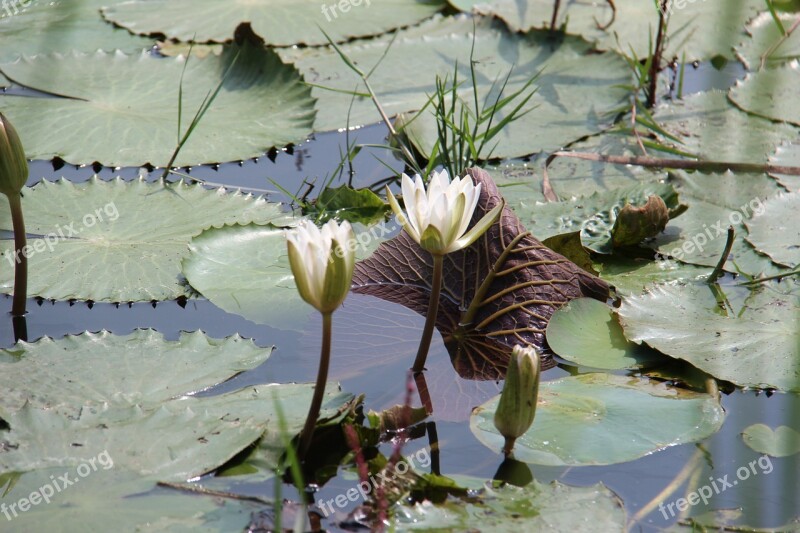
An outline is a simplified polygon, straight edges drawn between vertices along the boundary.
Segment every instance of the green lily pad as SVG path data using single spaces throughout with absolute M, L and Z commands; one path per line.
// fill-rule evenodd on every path
M 0 52 L 0 63 L 5 63 L 16 59 L 24 55 L 29 56 L 67 50 L 78 50 L 88 52 L 93 52 L 99 49 L 110 51 L 119 49 L 127 51 L 141 50 L 153 46 L 153 40 L 131 34 L 104 21 L 99 12 L 100 8 L 109 4 L 109 0 L 50 0 L 46 2 L 26 0 L 24 1 L 9 1 L 0 8 L 0 40 L 14 45 L 3 46 Z M 0 74 L 0 86 L 7 85 L 7 80 Z
M 266 434 L 270 439 L 276 439 L 276 401 L 281 405 L 290 436 L 302 429 L 313 392 L 313 384 L 262 385 L 214 396 L 187 396 L 204 383 L 210 386 L 266 359 L 270 353 L 236 336 L 221 342 L 209 340 L 201 333 L 183 335 L 179 341 L 165 341 L 159 333 L 142 331 L 123 337 L 104 332 L 57 340 L 44 339 L 32 344 L 19 343 L 12 350 L 20 359 L 14 363 L 1 363 L 3 380 L 13 379 L 12 394 L 0 398 L 0 414 L 11 429 L 0 433 L 0 472 L 22 472 L 55 466 L 71 468 L 106 451 L 115 464 L 143 475 L 156 475 L 163 479 L 186 480 L 216 469 Z M 329 416 L 352 397 L 338 392 L 337 384 L 328 384 L 324 416 Z M 163 376 L 142 385 L 150 373 L 141 376 L 129 374 L 151 362 L 154 356 L 170 357 L 159 369 Z M 201 365 L 210 367 L 203 372 L 191 369 Z
M 645 182 L 623 189 L 613 189 L 606 192 L 597 192 L 589 196 L 561 202 L 553 202 L 541 205 L 528 205 L 520 206 L 510 201 L 511 206 L 533 234 L 540 239 L 580 230 L 583 245 L 596 252 L 607 254 L 612 252 L 611 240 L 613 227 L 618 213 L 626 204 L 643 205 L 650 195 L 660 196 L 664 200 L 672 218 L 677 216 L 687 207 L 681 204 L 674 188 L 670 184 Z
M 748 23 L 745 29 L 750 37 L 742 42 L 736 49 L 737 56 L 742 60 L 748 70 L 758 70 L 763 66 L 773 68 L 796 59 L 800 58 L 800 34 L 793 32 L 785 38 L 769 12 L 763 12 Z M 796 15 L 792 13 L 779 13 L 778 16 L 786 29 L 790 28 L 796 19 Z
M 541 530 L 564 531 L 610 531 L 624 529 L 626 517 L 620 498 L 601 483 L 586 487 L 574 487 L 556 482 L 545 484 L 535 481 L 522 488 L 508 484 L 498 487 L 485 487 L 476 498 L 469 502 L 452 499 L 439 506 L 426 502 L 413 505 L 396 505 L 392 510 L 391 528 L 395 531 L 473 531 L 478 523 L 482 532 L 534 531 Z
M 770 156 L 769 161 L 772 164 L 782 166 L 793 166 L 800 167 L 800 141 L 796 140 L 792 140 L 781 144 L 776 150 L 774 154 Z M 776 178 L 781 185 L 789 191 L 800 191 L 800 176 L 795 176 L 773 173 L 772 175 Z
M 0 402 L 0 416 L 21 409 L 27 404 L 38 409 L 51 410 L 64 417 L 78 417 L 80 406 L 88 404 L 108 404 L 112 407 L 138 405 L 144 408 L 154 408 L 171 399 L 206 389 L 227 380 L 241 372 L 255 368 L 269 358 L 272 348 L 260 348 L 252 342 L 236 335 L 222 340 L 210 339 L 201 332 L 181 333 L 179 341 L 165 341 L 162 335 L 152 330 L 137 330 L 124 337 L 115 336 L 108 332 L 86 333 L 57 340 L 45 337 L 34 343 L 23 343 L 2 352 L 15 357 L 6 363 L 0 362 L 0 387 L 4 392 Z
M 28 233 L 37 237 L 30 238 L 28 294 L 32 296 L 62 300 L 72 299 L 117 302 L 163 300 L 187 295 L 187 289 L 179 279 L 181 258 L 186 255 L 190 238 L 206 228 L 230 223 L 291 224 L 292 217 L 283 212 L 280 205 L 237 192 L 228 194 L 223 189 L 209 190 L 200 185 L 188 185 L 183 182 L 168 184 L 162 182 L 148 183 L 141 179 L 127 182 L 119 178 L 108 182 L 93 177 L 86 183 L 76 184 L 63 180 L 56 182 L 43 181 L 30 189 L 24 189 L 23 208 Z M 1 268 L 0 273 L 0 289 L 10 293 L 13 287 L 13 268 Z M 14 240 L 0 241 L 4 264 L 11 265 L 14 261 Z M 7 202 L 0 202 L 0 229 L 12 230 L 11 217 Z
M 748 74 L 744 81 L 738 82 L 730 91 L 730 98 L 739 108 L 752 114 L 780 122 L 786 122 L 796 125 L 800 125 L 800 110 L 795 106 L 785 104 L 789 102 L 793 102 L 800 98 L 800 66 L 796 61 L 781 67 Z
M 661 358 L 660 354 L 647 348 L 627 341 L 612 309 L 606 304 L 590 298 L 580 298 L 569 302 L 554 313 L 547 327 L 547 342 L 556 354 L 568 360 L 584 366 L 602 369 L 628 369 L 646 367 Z
M 651 288 L 647 294 L 630 296 L 624 299 L 618 312 L 626 337 L 636 343 L 644 342 L 663 353 L 686 361 L 716 377 L 744 387 L 761 388 L 775 388 L 787 391 L 800 391 L 800 317 L 797 295 L 779 293 L 770 285 L 753 294 L 745 303 L 744 309 L 730 316 L 721 315 L 720 307 L 708 286 L 700 284 L 673 284 Z M 792 282 L 785 280 L 782 287 Z
M 731 58 L 731 48 L 744 37 L 743 25 L 765 6 L 757 0 L 731 0 L 723 11 L 715 1 L 672 1 L 668 35 L 664 57 L 680 57 L 685 51 L 687 60 L 707 59 L 719 54 Z M 636 0 L 614 0 L 614 2 L 563 2 L 556 23 L 558 27 L 566 23 L 567 32 L 578 34 L 591 41 L 596 41 L 601 48 L 615 50 L 619 47 L 628 54 L 632 48 L 638 57 L 646 57 L 658 24 L 658 12 L 655 2 Z M 464 11 L 472 11 L 501 18 L 515 31 L 527 31 L 533 28 L 550 28 L 554 2 L 550 0 L 449 0 L 452 5 Z
M 746 445 L 757 452 L 775 457 L 787 457 L 795 454 L 800 453 L 800 432 L 785 425 L 778 426 L 775 430 L 764 424 L 759 423 L 748 426 L 742 433 L 742 437 Z
M 689 208 L 680 218 L 670 221 L 663 233 L 657 236 L 650 246 L 664 256 L 681 262 L 702 265 L 712 268 L 716 266 L 724 250 L 727 238 L 727 228 L 732 225 L 736 235 L 730 257 L 725 266 L 726 270 L 733 272 L 740 271 L 751 275 L 780 273 L 783 269 L 756 251 L 746 240 L 747 230 L 744 223 L 750 223 L 753 217 L 763 213 L 767 199 L 783 190 L 775 181 L 765 174 L 750 174 L 736 173 L 712 174 L 675 172 L 669 181 L 677 190 L 682 201 L 689 204 Z
M 226 42 L 230 40 L 240 23 L 249 23 L 255 34 L 263 38 L 268 45 L 285 46 L 300 44 L 313 45 L 327 44 L 324 31 L 337 43 L 354 38 L 381 34 L 396 28 L 415 24 L 431 16 L 444 6 L 444 0 L 350 0 L 346 2 L 307 0 L 244 0 L 221 2 L 210 0 L 133 0 L 102 9 L 103 16 L 108 20 L 137 34 L 162 34 L 181 41 Z
M 713 161 L 752 163 L 766 163 L 768 157 L 783 140 L 797 138 L 797 129 L 787 125 L 774 123 L 757 116 L 750 115 L 742 111 L 732 104 L 725 93 L 721 91 L 711 91 L 691 95 L 683 99 L 662 104 L 654 112 L 654 119 L 667 131 L 681 140 L 683 144 L 677 144 L 665 139 L 665 144 L 671 144 L 677 149 L 694 154 L 703 159 Z
M 706 277 L 710 274 L 712 269 L 665 259 L 657 257 L 630 257 L 615 255 L 613 256 L 602 256 L 596 259 L 594 267 L 598 272 L 599 277 L 614 286 L 618 294 L 623 295 L 640 294 L 649 285 L 677 280 L 689 281 L 696 280 L 701 277 Z
M 700 441 L 715 433 L 722 425 L 726 414 L 717 400 L 710 395 L 674 388 L 645 379 L 596 373 L 568 377 L 541 383 L 535 421 L 530 430 L 517 439 L 513 454 L 517 460 L 535 464 L 580 466 L 616 464 L 633 460 L 670 446 Z M 500 395 L 473 410 L 470 427 L 478 440 L 491 449 L 500 452 L 505 440 L 494 426 L 493 419 Z
M 485 19 L 435 17 L 419 26 L 399 31 L 396 39 L 387 52 L 390 37 L 347 43 L 340 49 L 366 72 L 387 54 L 369 78 L 388 116 L 421 109 L 434 91 L 436 75 L 453 77 L 454 64 L 458 63 L 459 80 L 470 79 L 469 60 L 474 34 L 477 83 L 481 100 L 490 95 L 494 82 L 513 71 L 505 89 L 506 96 L 520 89 L 533 77 L 540 74 L 533 85 L 539 90 L 522 109 L 532 111 L 506 127 L 493 141 L 498 143 L 493 153 L 493 157 L 512 157 L 558 148 L 590 133 L 600 131 L 612 118 L 610 113 L 625 96 L 625 91 L 615 86 L 629 81 L 630 74 L 624 61 L 614 53 L 594 54 L 590 44 L 573 36 L 554 42 L 548 33 L 515 34 L 510 32 L 500 23 Z M 329 48 L 283 50 L 279 52 L 285 60 L 292 62 L 310 83 L 349 92 L 361 86 L 360 78 L 346 67 L 336 51 Z M 352 99 L 351 95 L 315 87 L 312 93 L 318 100 L 315 130 L 326 131 L 346 127 L 347 112 Z M 408 132 L 423 144 L 422 151 L 428 154 L 436 129 L 426 110 L 421 118 L 411 123 Z M 373 123 L 381 118 L 368 98 L 356 98 L 350 113 L 350 126 Z M 472 102 L 471 87 L 462 87 L 461 94 L 468 102 Z M 424 73 L 419 70 L 419 64 L 425 64 Z M 547 135 L 540 134 L 546 127 Z
M 241 160 L 262 155 L 267 150 L 303 140 L 310 134 L 314 113 L 310 90 L 291 66 L 284 65 L 273 51 L 250 44 L 229 47 L 222 55 L 186 61 L 185 57 L 157 59 L 147 52 L 129 55 L 119 52 L 70 53 L 38 56 L 0 64 L 2 74 L 19 84 L 63 97 L 44 98 L 25 96 L 0 95 L 0 108 L 16 126 L 30 159 L 48 159 L 57 157 L 74 164 L 102 163 L 107 166 L 140 166 L 148 163 L 158 167 L 166 166 L 177 144 L 178 98 L 181 77 L 183 72 L 181 133 L 185 132 L 204 99 L 217 85 L 234 58 L 238 55 L 217 97 L 181 151 L 173 165 L 182 166 Z
M 303 330 L 314 310 L 300 298 L 288 260 L 285 231 L 271 225 L 263 226 L 252 224 L 212 228 L 195 237 L 189 246 L 189 254 L 183 261 L 183 273 L 193 288 L 213 303 L 226 311 L 240 315 L 256 323 L 283 329 Z M 354 228 L 357 243 L 356 258 L 366 257 L 385 239 L 384 232 L 389 233 L 385 226 L 359 227 Z
M 22 513 L 18 506 L 12 511 L 7 507 L 12 523 L 7 526 L 16 531 L 107 531 L 110 527 L 117 531 L 196 531 L 217 532 L 242 531 L 249 523 L 251 514 L 268 507 L 252 502 L 197 495 L 166 488 L 156 488 L 155 481 L 126 470 L 117 464 L 106 462 L 107 457 L 101 454 L 100 461 L 81 463 L 80 469 L 50 468 L 25 473 L 3 498 L 9 504 L 25 499 L 39 502 L 31 505 Z M 47 500 L 41 498 L 42 493 L 49 496 Z M 71 485 L 64 479 L 65 474 Z
M 769 199 L 764 204 L 764 212 L 755 216 L 747 223 L 749 234 L 747 239 L 758 251 L 769 256 L 774 262 L 791 267 L 797 266 L 800 262 L 800 191 L 777 196 Z

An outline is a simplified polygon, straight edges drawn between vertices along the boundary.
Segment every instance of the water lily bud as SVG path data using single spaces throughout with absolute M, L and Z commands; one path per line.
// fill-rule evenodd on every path
M 655 195 L 651 195 L 644 206 L 636 207 L 627 203 L 618 214 L 612 229 L 612 246 L 615 247 L 636 245 L 646 238 L 653 237 L 664 230 L 669 220 L 669 211 L 663 199 Z
M 495 414 L 494 421 L 495 426 L 506 439 L 504 453 L 510 454 L 516 439 L 527 431 L 531 426 L 534 419 L 538 397 L 540 370 L 539 357 L 534 348 L 529 346 L 525 347 L 517 345 L 513 349 L 509 363 L 504 386 Z
M 4 115 L 0 112 L 0 192 L 7 195 L 18 194 L 27 181 L 29 170 L 23 147 L 15 129 Z
M 320 229 L 312 223 L 305 221 L 295 229 L 287 233 L 287 243 L 289 260 L 299 293 L 304 300 L 322 313 L 330 313 L 340 306 L 349 292 L 355 263 L 355 242 L 353 232 L 349 223 L 344 221 L 340 226 L 335 220 L 331 220 Z
M 426 190 L 420 175 L 415 175 L 414 182 L 407 174 L 402 175 L 401 185 L 406 212 L 402 211 L 397 200 L 387 187 L 387 197 L 392 208 L 408 235 L 424 249 L 435 255 L 444 255 L 468 247 L 493 225 L 500 215 L 504 204 L 500 203 L 482 217 L 469 232 L 467 230 L 480 197 L 481 185 L 475 186 L 470 175 L 450 181 L 447 171 L 433 172 Z

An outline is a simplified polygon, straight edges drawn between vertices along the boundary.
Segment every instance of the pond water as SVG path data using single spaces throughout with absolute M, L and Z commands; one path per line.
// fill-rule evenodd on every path
M 800 506 L 800 455 L 757 463 L 745 480 L 741 470 L 760 457 L 744 445 L 739 435 L 749 424 L 760 422 L 773 426 L 795 425 L 800 412 L 800 396 L 784 394 L 761 394 L 751 391 L 737 391 L 721 396 L 728 417 L 721 431 L 699 444 L 672 447 L 631 462 L 613 466 L 569 468 L 531 467 L 533 477 L 542 482 L 557 480 L 582 487 L 601 481 L 623 499 L 630 518 L 656 497 L 699 451 L 702 470 L 692 490 L 727 476 L 733 485 L 715 493 L 707 509 L 742 509 L 754 527 L 779 527 L 794 518 Z M 215 339 L 237 334 L 254 339 L 259 346 L 278 346 L 267 363 L 203 394 L 212 394 L 254 384 L 273 382 L 314 381 L 319 349 L 319 320 L 314 318 L 300 335 L 263 326 L 226 312 L 203 299 L 191 299 L 182 306 L 173 301 L 124 305 L 29 301 L 27 324 L 29 340 L 104 329 L 124 335 L 138 328 L 155 328 L 169 339 L 177 339 L 181 331 L 202 330 Z M 367 296 L 351 295 L 335 316 L 333 355 L 330 379 L 340 382 L 344 391 L 365 394 L 365 409 L 381 410 L 404 401 L 407 372 L 424 319 L 403 307 Z M 432 438 L 437 439 L 431 467 L 447 477 L 491 479 L 502 461 L 501 455 L 486 448 L 471 433 L 468 422 L 470 410 L 499 392 L 501 383 L 464 381 L 454 373 L 440 338 L 435 336 L 429 359 L 429 385 L 433 394 L 434 413 L 402 451 L 407 456 L 423 449 L 431 451 Z M 271 199 L 288 200 L 269 179 L 294 193 L 305 178 L 316 184 L 309 192 L 309 199 L 316 194 L 347 143 L 346 133 L 317 134 L 312 140 L 272 158 L 190 169 L 191 177 L 256 192 L 273 191 Z M 695 69 L 688 67 L 685 94 L 716 88 L 725 89 L 744 74 L 740 65 L 732 62 L 720 71 L 706 63 Z M 353 187 L 366 187 L 385 179 L 389 171 L 377 158 L 387 156 L 383 151 L 365 148 L 354 161 Z M 686 481 L 663 501 L 666 507 L 652 509 L 635 528 L 644 531 L 660 531 L 676 521 L 677 512 L 668 504 L 686 495 Z M 63 176 L 72 181 L 87 180 L 93 173 L 92 169 L 65 166 L 55 171 L 50 163 L 33 161 L 29 185 Z M 356 484 L 351 474 L 334 477 L 314 495 L 314 500 L 330 500 Z M 384 143 L 385 129 L 379 124 L 349 132 L 351 139 L 361 143 Z M 244 484 L 231 477 L 229 488 L 244 494 L 267 496 L 273 494 L 273 483 Z M 559 365 L 543 374 L 544 381 L 589 371 L 559 360 Z M 139 169 L 103 169 L 98 174 L 103 178 L 119 175 L 129 179 L 139 175 Z M 0 322 L 3 347 L 13 346 L 14 338 L 10 320 Z M 283 494 L 290 499 L 298 499 L 293 487 L 287 484 Z M 394 444 L 385 442 L 380 448 L 388 457 Z M 336 519 L 322 522 L 328 529 L 337 530 Z M 384 161 L 399 172 L 403 168 L 396 160 Z M 357 504 L 350 503 L 336 518 L 340 519 Z M 152 171 L 148 177 L 154 179 L 161 173 Z M 615 445 L 611 434 L 607 446 Z

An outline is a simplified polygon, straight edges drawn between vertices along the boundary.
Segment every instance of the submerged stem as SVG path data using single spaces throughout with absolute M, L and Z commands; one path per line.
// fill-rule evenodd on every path
M 298 448 L 298 455 L 301 461 L 304 459 L 311 442 L 324 395 L 330 359 L 330 353 L 332 333 L 332 312 L 322 314 L 323 325 L 322 340 L 322 346 L 320 356 L 320 361 L 314 393 L 305 424 L 300 437 L 300 442 Z
M 24 251 L 26 246 L 26 234 L 21 203 L 21 195 L 18 193 L 8 195 L 14 233 L 15 243 L 15 253 L 14 257 L 15 269 L 15 279 L 13 296 L 12 313 L 13 316 L 23 316 L 26 312 L 27 288 L 27 276 L 28 272 L 27 263 L 27 255 Z
M 431 342 L 437 315 L 442 282 L 443 265 L 444 255 L 433 254 L 433 275 L 430 299 L 423 333 L 415 360 L 412 369 L 415 374 L 423 371 Z

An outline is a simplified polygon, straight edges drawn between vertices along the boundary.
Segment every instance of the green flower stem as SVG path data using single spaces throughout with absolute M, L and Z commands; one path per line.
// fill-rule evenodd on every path
M 323 326 L 322 339 L 322 345 L 320 357 L 320 361 L 314 393 L 305 424 L 300 437 L 300 442 L 298 448 L 298 456 L 300 460 L 303 460 L 310 446 L 324 395 L 327 378 L 330 359 L 332 332 L 332 312 L 322 313 Z
M 443 265 L 444 255 L 433 254 L 433 275 L 430 299 L 423 333 L 412 370 L 415 374 L 424 371 L 425 364 L 429 349 L 437 316 L 441 289 L 442 281 Z
M 23 316 L 26 312 L 27 288 L 27 276 L 28 272 L 27 263 L 27 254 L 22 253 L 26 246 L 26 234 L 21 203 L 21 195 L 17 193 L 7 195 L 9 201 L 15 240 L 15 281 L 13 294 L 12 313 L 13 316 Z
M 502 451 L 505 457 L 508 458 L 513 453 L 513 449 L 515 445 L 517 439 L 514 437 L 505 437 L 504 445 Z

